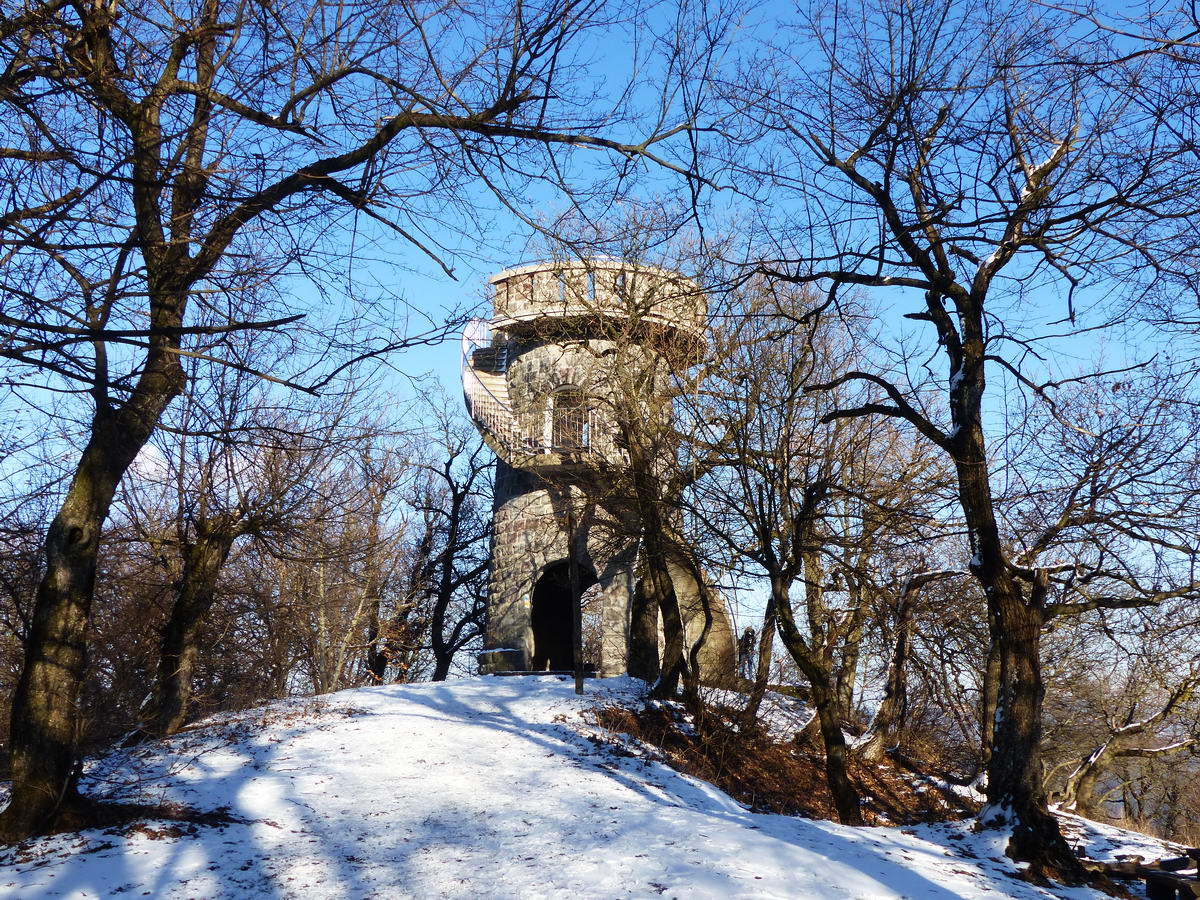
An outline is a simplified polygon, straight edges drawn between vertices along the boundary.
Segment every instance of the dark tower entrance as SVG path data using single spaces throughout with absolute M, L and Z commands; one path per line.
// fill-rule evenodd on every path
M 530 623 L 533 632 L 534 646 L 530 669 L 536 671 L 568 671 L 574 669 L 572 642 L 573 627 L 571 591 L 568 562 L 564 560 L 547 566 L 535 585 L 531 597 Z M 581 565 L 580 570 L 580 593 L 592 586 L 597 580 L 593 572 Z

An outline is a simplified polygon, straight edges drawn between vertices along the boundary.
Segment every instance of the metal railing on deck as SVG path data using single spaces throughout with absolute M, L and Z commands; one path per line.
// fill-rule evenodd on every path
M 622 458 L 612 432 L 612 422 L 595 408 L 586 405 L 586 399 L 572 397 L 571 406 L 558 406 L 562 399 L 552 394 L 549 403 L 519 414 L 514 411 L 509 398 L 506 374 L 508 363 L 507 346 L 492 345 L 490 329 L 486 320 L 471 320 L 463 332 L 462 377 L 465 401 L 473 420 L 497 446 L 492 448 L 512 462 L 518 455 L 526 465 L 534 463 L 530 457 L 554 456 L 556 463 L 571 459 L 596 461 Z
M 520 442 L 521 436 L 516 417 L 509 402 L 505 372 L 507 365 L 507 347 L 492 347 L 490 328 L 485 320 L 475 319 L 468 322 L 464 329 L 462 341 L 462 380 L 465 400 L 470 414 L 475 422 L 484 429 L 505 449 L 512 451 Z

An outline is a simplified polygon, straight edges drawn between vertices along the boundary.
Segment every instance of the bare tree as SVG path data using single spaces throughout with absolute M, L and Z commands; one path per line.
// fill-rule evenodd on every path
M 367 637 L 367 668 L 374 682 L 387 681 L 389 665 L 394 669 L 396 680 L 407 680 L 415 675 L 414 661 L 425 648 L 432 655 L 431 681 L 446 680 L 459 653 L 482 636 L 491 528 L 490 486 L 493 469 L 476 430 L 449 410 L 456 408 L 436 394 L 427 410 L 429 420 L 401 463 L 406 470 L 404 490 L 391 499 L 411 510 L 402 540 L 404 560 L 394 560 L 391 593 L 395 598 L 386 611 L 381 598 L 373 607 Z M 385 584 L 380 582 L 376 595 L 382 598 Z
M 194 337 L 293 326 L 300 314 L 282 290 L 269 307 L 244 302 L 287 273 L 332 280 L 343 257 L 340 226 L 367 222 L 420 248 L 444 266 L 431 231 L 465 227 L 474 217 L 468 186 L 490 186 L 505 203 L 507 189 L 571 171 L 556 151 L 586 148 L 683 167 L 658 154 L 659 142 L 688 129 L 668 101 L 664 117 L 629 144 L 604 138 L 600 130 L 623 120 L 621 108 L 602 105 L 578 76 L 577 34 L 602 21 L 598 4 L 568 0 L 535 10 L 389 0 L 303 4 L 208 0 L 188 8 L 150 4 L 27 3 L 4 20 L 0 35 L 4 75 L 1 167 L 10 191 L 1 220 L 3 357 L 44 374 L 44 384 L 78 392 L 90 405 L 90 433 L 45 544 L 46 565 L 28 641 L 29 652 L 13 704 L 12 800 L 0 821 L 0 833 L 14 839 L 70 821 L 84 809 L 71 780 L 78 732 L 75 701 L 82 678 L 100 531 L 119 481 L 186 380 L 181 358 L 201 352 L 241 366 L 236 358 L 195 349 Z M 382 353 L 393 343 L 386 331 L 361 352 Z M 313 337 L 341 336 L 337 327 L 314 322 Z
M 1039 369 L 1021 325 L 1049 290 L 1063 298 L 1049 317 L 1069 326 L 1100 307 L 1080 305 L 1092 287 L 1134 296 L 1145 289 L 1188 239 L 1187 217 L 1197 211 L 1198 179 L 1187 122 L 1171 93 L 1175 80 L 1154 81 L 1160 64 L 1152 55 L 1099 70 L 1085 64 L 1109 48 L 1075 41 L 1074 18 L 1026 6 L 932 1 L 875 7 L 849 2 L 813 12 L 800 45 L 817 55 L 794 56 L 764 112 L 789 166 L 770 173 L 799 202 L 767 239 L 780 249 L 758 267 L 780 279 L 825 286 L 832 309 L 847 286 L 891 291 L 930 332 L 930 357 L 878 370 L 852 370 L 813 388 L 832 389 L 854 382 L 869 389 L 863 400 L 830 413 L 830 419 L 885 415 L 908 423 L 953 463 L 970 542 L 970 569 L 986 597 L 1000 680 L 983 821 L 1014 826 L 1009 853 L 1075 879 L 1083 874 L 1046 808 L 1039 754 L 1043 684 L 1039 652 L 1042 630 L 1053 617 L 1076 608 L 1072 600 L 1055 603 L 1050 585 L 1062 571 L 1037 548 L 1018 559 L 1011 549 L 994 495 L 995 447 L 988 444 L 988 375 L 1008 377 L 1043 398 L 1074 386 Z M 922 393 L 936 357 L 943 368 L 939 403 Z M 1132 601 L 1127 595 L 1098 591 L 1084 604 L 1120 606 Z M 1138 87 L 1153 82 L 1162 90 L 1144 103 Z M 1161 596 L 1192 586 L 1175 582 Z
M 450 673 L 456 654 L 482 634 L 486 579 L 490 564 L 488 544 L 491 526 L 489 486 L 492 479 L 492 466 L 484 459 L 484 446 L 475 429 L 464 422 L 441 419 L 436 423 L 437 451 L 441 457 L 427 464 L 433 482 L 422 496 L 418 509 L 433 518 L 426 520 L 430 539 L 421 541 L 424 551 L 419 573 L 430 602 L 430 643 L 434 661 L 432 681 L 444 680 Z
M 1120 718 L 1105 721 L 1105 733 L 1100 742 L 1079 759 L 1075 767 L 1067 776 L 1061 794 L 1061 802 L 1064 807 L 1094 818 L 1100 816 L 1104 797 L 1098 790 L 1102 780 L 1109 773 L 1114 762 L 1122 759 L 1162 757 L 1182 753 L 1200 745 L 1200 730 L 1184 728 L 1171 735 L 1161 726 L 1175 724 L 1169 720 L 1187 710 L 1200 686 L 1200 676 L 1188 671 L 1179 681 L 1172 677 L 1170 687 L 1150 705 L 1145 697 L 1128 697 Z
M 744 307 L 717 341 L 721 364 L 705 391 L 704 420 L 710 425 L 710 452 L 719 464 L 696 485 L 694 513 L 746 568 L 768 581 L 770 590 L 760 634 L 758 669 L 746 714 L 753 718 L 767 685 L 775 629 L 809 686 L 826 760 L 826 776 L 841 822 L 861 825 L 860 799 L 848 775 L 849 750 L 843 731 L 851 713 L 863 635 L 877 613 L 885 549 L 916 536 L 916 501 L 933 470 L 927 453 L 917 452 L 890 425 L 838 420 L 823 424 L 820 416 L 831 407 L 805 393 L 806 384 L 828 373 L 832 362 L 853 353 L 851 336 L 835 328 L 804 325 L 813 301 L 806 291 L 784 290 L 773 294 L 764 284 L 750 282 Z M 792 593 L 801 586 L 804 600 Z
M 913 572 L 904 578 L 898 590 L 894 591 L 893 625 L 894 635 L 886 666 L 882 697 L 856 750 L 863 760 L 878 762 L 889 747 L 889 741 L 902 726 L 908 710 L 908 671 L 913 650 L 913 633 L 921 612 L 919 608 L 922 591 L 930 582 L 960 574 L 950 570 Z
M 163 634 L 155 685 L 144 710 L 144 733 L 160 737 L 177 732 L 187 719 L 202 624 L 216 599 L 221 570 L 236 542 L 247 537 L 273 544 L 304 530 L 309 520 L 319 519 L 329 527 L 367 502 L 353 491 L 327 492 L 332 485 L 328 473 L 345 464 L 346 456 L 369 444 L 378 429 L 370 425 L 364 394 L 369 385 L 343 383 L 320 399 L 276 391 L 251 373 L 217 365 L 205 375 L 189 372 L 191 389 L 175 413 L 168 413 L 163 439 L 153 444 L 162 461 L 149 463 L 129 487 L 136 506 L 139 490 L 156 486 L 172 494 L 169 528 L 154 520 L 138 522 L 144 536 L 181 561 Z M 265 360 L 264 348 L 259 347 L 258 360 Z

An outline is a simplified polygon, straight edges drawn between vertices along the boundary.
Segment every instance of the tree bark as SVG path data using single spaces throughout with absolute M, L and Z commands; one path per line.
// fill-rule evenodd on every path
M 197 641 L 201 624 L 214 602 L 218 576 L 238 535 L 237 530 L 198 526 L 198 537 L 186 550 L 180 585 L 163 633 L 152 710 L 147 720 L 146 731 L 160 737 L 175 734 L 185 723 L 192 697 L 193 676 L 199 649 Z
M 845 720 L 848 724 L 854 707 L 854 695 L 857 678 L 857 670 L 861 644 L 861 621 L 851 631 L 843 645 L 840 663 L 836 674 L 835 687 L 835 698 Z
M 367 673 L 373 684 L 384 684 L 388 662 L 388 657 L 381 632 L 384 587 L 379 557 L 380 553 L 380 529 L 384 492 L 380 489 L 373 498 L 367 532 L 367 545 L 364 563 L 365 573 L 365 591 L 370 605 L 368 616 L 365 662 Z
M 1017 859 L 1043 860 L 1068 877 L 1080 876 L 1078 861 L 1063 838 L 1055 818 L 1048 812 L 1039 753 L 1042 731 L 1041 711 L 1045 690 L 1041 674 L 1040 639 L 1044 623 L 1040 612 L 1027 606 L 1019 595 L 1000 598 L 1006 609 L 998 619 L 1005 631 L 999 636 L 1001 677 L 995 736 L 988 774 L 988 797 L 990 808 L 983 815 L 1011 821 L 1014 830 L 1009 853 Z
M 860 826 L 864 824 L 861 811 L 859 793 L 850 780 L 848 773 L 848 750 L 842 729 L 841 709 L 829 673 L 825 672 L 823 677 L 815 671 L 805 673 L 809 680 L 825 753 L 825 771 L 827 783 L 832 796 L 839 822 L 846 825 Z
M 183 375 L 176 356 L 152 354 L 133 398 L 116 412 L 104 405 L 95 413 L 89 438 L 63 502 L 48 531 L 45 547 L 46 568 L 37 592 L 24 663 L 13 697 L 10 736 L 11 800 L 0 817 L 0 838 L 12 842 L 77 823 L 84 806 L 77 792 L 74 777 L 80 723 L 77 703 L 87 663 L 87 636 L 95 579 L 100 535 L 119 481 L 146 441 L 168 403 L 181 390 Z
M 888 740 L 904 717 L 907 706 L 907 664 L 912 631 L 913 607 L 911 592 L 906 589 L 901 595 L 897 607 L 896 637 L 886 676 L 884 695 L 870 725 L 868 736 L 859 749 L 860 758 L 867 761 L 879 761 L 884 755 Z
M 1040 655 L 1041 636 L 1045 621 L 1043 608 L 1047 577 L 1044 570 L 1037 570 L 1027 598 L 1004 553 L 994 513 L 981 428 L 976 422 L 966 435 L 965 450 L 955 454 L 960 496 L 974 550 L 970 568 L 982 587 L 988 604 L 991 638 L 999 659 L 999 684 L 991 754 L 988 762 L 987 807 L 980 818 L 984 824 L 1003 824 L 1012 826 L 1009 856 L 1047 867 L 1067 880 L 1080 881 L 1085 874 L 1047 807 L 1040 757 L 1044 689 Z
M 700 656 L 711 633 L 715 619 L 713 612 L 712 598 L 702 572 L 695 559 L 689 556 L 684 561 L 690 576 L 694 579 L 703 614 L 703 624 L 699 633 L 688 649 L 688 671 L 692 676 L 685 679 L 685 702 L 693 715 L 700 715 L 702 711 L 702 699 L 699 692 L 700 679 L 703 675 Z M 726 673 L 716 672 L 708 675 L 711 684 L 713 679 L 719 679 L 723 685 L 727 677 Z
M 680 608 L 661 543 L 661 537 L 655 536 L 642 544 L 659 545 L 647 562 L 643 580 L 649 583 L 654 599 L 654 603 L 661 613 L 664 639 L 661 672 L 651 694 L 658 699 L 672 699 L 679 693 L 681 682 L 690 676 L 686 656 L 686 637 Z
M 1095 790 L 1100 775 L 1105 767 L 1117 756 L 1115 743 L 1110 740 L 1094 750 L 1082 760 L 1074 772 L 1069 776 L 1063 791 L 1062 804 L 1063 808 L 1071 809 L 1088 818 L 1096 818 Z
M 986 773 L 989 768 L 995 736 L 995 723 L 1000 691 L 1000 657 L 998 643 L 990 636 L 996 632 L 996 628 L 990 625 L 988 646 L 981 688 L 980 727 L 981 740 L 980 755 L 980 771 Z
M 638 444 L 636 438 L 629 441 L 629 469 L 632 493 L 641 535 L 641 587 L 648 594 L 649 602 L 661 615 L 664 640 L 661 667 L 651 695 L 659 699 L 673 698 L 678 694 L 681 680 L 694 677 L 687 665 L 685 629 L 669 566 L 671 556 L 662 505 L 661 487 L 654 472 L 656 457 Z M 638 627 L 644 627 L 649 623 L 642 621 Z
M 1028 596 L 1009 560 L 1000 534 L 990 482 L 990 469 L 982 422 L 986 347 L 981 294 L 963 291 L 954 296 L 959 331 L 952 325 L 939 293 L 926 293 L 927 308 L 941 335 L 951 361 L 949 401 L 953 430 L 942 441 L 955 466 L 960 504 L 963 510 L 972 552 L 969 568 L 983 590 L 987 603 L 990 637 L 999 659 L 999 685 L 991 754 L 988 762 L 987 807 L 981 816 L 983 824 L 1011 825 L 1013 830 L 1007 853 L 1014 858 L 1045 868 L 1069 881 L 1083 881 L 1085 873 L 1048 810 L 1043 783 L 1040 751 L 1044 692 L 1040 654 L 1047 575 L 1043 569 L 1022 575 L 1029 580 Z
M 848 724 L 854 708 L 854 694 L 857 682 L 857 670 L 860 656 L 865 614 L 863 591 L 861 583 L 856 577 L 852 586 L 850 601 L 851 617 L 843 644 L 836 676 L 836 699 Z M 865 560 L 860 559 L 859 564 L 863 564 Z
M 644 577 L 639 577 L 635 583 L 631 606 L 630 628 L 628 646 L 627 669 L 631 676 L 653 683 L 658 679 L 661 670 L 660 665 L 658 633 L 658 608 L 654 597 L 647 585 Z
M 826 781 L 832 796 L 839 823 L 850 825 L 863 825 L 859 793 L 848 776 L 848 751 L 842 729 L 842 718 L 837 698 L 833 674 L 828 660 L 821 658 L 807 643 L 796 626 L 792 612 L 788 587 L 785 580 L 778 576 L 772 576 L 772 593 L 779 620 L 781 636 L 791 656 L 809 682 L 825 754 Z

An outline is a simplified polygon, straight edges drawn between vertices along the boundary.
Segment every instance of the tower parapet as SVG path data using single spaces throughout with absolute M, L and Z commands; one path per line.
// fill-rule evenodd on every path
M 696 282 L 670 270 L 615 260 L 591 260 L 564 263 L 534 264 L 503 271 L 489 279 L 494 289 L 492 328 L 518 334 L 549 325 L 574 328 L 609 325 L 628 330 L 630 325 L 645 327 L 647 338 L 652 334 L 680 347 L 691 357 L 704 352 L 708 301 Z
M 614 260 L 538 263 L 506 270 L 492 277 L 494 316 L 489 320 L 472 320 L 463 333 L 463 385 L 467 407 L 491 449 L 508 464 L 524 469 L 580 465 L 619 465 L 624 459 L 608 403 L 613 388 L 602 355 L 620 345 L 624 352 L 639 346 L 671 365 L 687 365 L 700 359 L 705 350 L 706 297 L 694 281 L 669 270 Z

